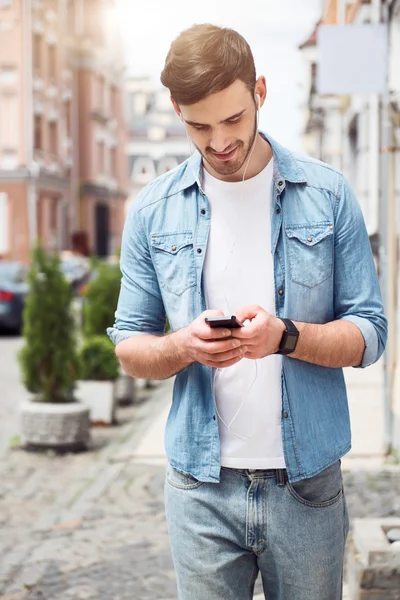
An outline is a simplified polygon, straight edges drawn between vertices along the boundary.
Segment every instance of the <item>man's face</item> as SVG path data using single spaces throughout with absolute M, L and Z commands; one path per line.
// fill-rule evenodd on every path
M 254 97 L 242 81 L 238 80 L 224 90 L 214 94 L 195 104 L 189 105 L 183 105 L 179 107 L 188 132 L 196 148 L 202 155 L 208 166 L 207 170 L 220 176 L 230 176 L 241 171 L 250 152 L 256 135 L 256 109 Z

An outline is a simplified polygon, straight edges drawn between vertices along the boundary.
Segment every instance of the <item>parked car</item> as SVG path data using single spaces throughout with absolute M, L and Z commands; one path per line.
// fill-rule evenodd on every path
M 0 329 L 9 330 L 20 331 L 23 323 L 23 311 L 26 297 L 29 288 L 26 281 L 27 271 L 27 267 L 22 263 L 16 262 L 0 261 Z

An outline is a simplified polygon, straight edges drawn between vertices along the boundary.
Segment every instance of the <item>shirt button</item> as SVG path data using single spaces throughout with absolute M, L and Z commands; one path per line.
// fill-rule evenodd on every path
M 308 237 L 308 242 L 312 242 L 313 241 L 312 237 Z
M 287 412 L 284 412 L 284 416 L 283 414 L 284 418 L 288 418 L 288 416 L 289 416 Z
M 284 294 L 284 290 L 282 289 L 280 289 L 278 293 L 280 293 L 278 294 L 282 296 Z
M 283 186 L 283 182 L 281 179 L 278 183 L 278 186 L 281 187 Z
M 216 416 L 214 414 L 213 416 L 213 420 L 215 421 L 216 420 Z
M 171 250 L 174 251 L 176 251 L 176 246 L 172 246 Z
M 205 216 L 206 212 L 204 209 L 200 209 L 202 210 L 200 211 L 203 216 L 204 214 Z
M 279 207 L 277 210 L 276 208 L 276 214 L 280 214 L 281 210 Z
M 202 249 L 200 248 L 198 248 L 197 251 L 198 254 L 201 254 L 202 253 Z

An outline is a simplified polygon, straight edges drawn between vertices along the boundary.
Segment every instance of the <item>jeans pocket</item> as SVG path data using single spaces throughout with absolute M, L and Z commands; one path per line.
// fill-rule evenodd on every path
M 341 467 L 341 460 L 337 462 L 313 477 L 293 483 L 287 482 L 287 490 L 294 499 L 304 505 L 319 508 L 330 506 L 336 503 L 343 495 L 343 481 Z
M 188 490 L 195 489 L 201 486 L 203 483 L 192 476 L 192 475 L 184 473 L 174 468 L 168 463 L 166 475 L 166 479 L 167 483 L 176 488 L 184 490 Z
M 318 285 L 330 277 L 333 271 L 333 227 L 331 223 L 310 223 L 308 224 L 290 225 L 285 228 L 288 250 L 288 256 L 290 279 L 295 283 L 311 288 Z

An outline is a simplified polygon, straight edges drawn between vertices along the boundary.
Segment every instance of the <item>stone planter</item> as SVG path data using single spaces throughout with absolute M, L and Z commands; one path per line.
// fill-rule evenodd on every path
M 122 372 L 118 378 L 114 383 L 114 396 L 118 406 L 127 406 L 132 404 L 136 402 L 135 384 L 135 380 L 124 372 Z
M 77 402 L 56 404 L 27 401 L 22 404 L 20 411 L 21 431 L 21 445 L 27 449 L 52 449 L 60 452 L 81 450 L 86 448 L 90 438 L 90 429 L 89 410 Z
M 400 527 L 400 518 L 383 518 L 381 519 L 355 519 L 352 524 L 352 532 L 350 536 L 347 551 L 347 576 L 349 595 L 350 600 L 365 600 L 369 599 L 384 600 L 400 600 L 400 549 L 395 541 L 392 545 L 387 536 L 388 532 Z
M 86 381 L 78 381 L 75 394 L 78 401 L 87 407 L 90 411 L 90 422 L 94 425 L 109 425 L 116 422 L 116 401 L 114 393 L 114 382 L 110 381 L 104 381 L 88 380 Z

